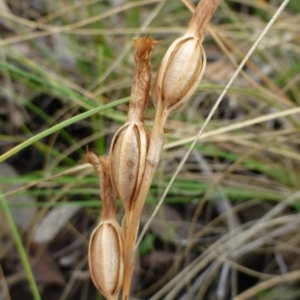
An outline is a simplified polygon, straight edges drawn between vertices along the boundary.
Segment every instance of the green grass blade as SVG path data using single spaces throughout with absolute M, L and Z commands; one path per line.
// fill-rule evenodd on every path
M 13 218 L 1 190 L 0 191 L 0 203 L 9 224 L 11 230 L 12 236 L 13 239 L 20 257 L 21 262 L 28 280 L 29 284 L 33 297 L 34 300 L 41 300 L 41 298 L 38 289 L 28 258 L 25 250 L 19 233 Z
M 121 99 L 105 105 L 92 109 L 77 116 L 73 117 L 54 126 L 32 137 L 13 148 L 7 152 L 0 156 L 0 162 L 2 162 L 17 153 L 21 150 L 36 142 L 45 137 L 65 127 L 82 120 L 102 111 L 114 107 L 118 105 L 123 104 L 129 101 L 128 97 Z

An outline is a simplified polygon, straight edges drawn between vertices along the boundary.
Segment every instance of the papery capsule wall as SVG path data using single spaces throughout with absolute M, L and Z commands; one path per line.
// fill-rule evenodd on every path
M 127 123 L 115 135 L 111 146 L 110 167 L 110 171 L 113 184 L 119 197 L 122 201 L 126 211 L 130 210 L 131 206 L 135 199 L 140 187 L 145 166 L 146 156 L 149 140 L 148 128 L 142 123 Z
M 107 299 L 114 299 L 119 292 L 122 286 L 124 270 L 123 253 L 123 239 L 120 226 L 116 221 L 113 220 L 109 221 L 103 221 L 96 227 L 91 236 L 89 246 L 89 266 L 92 279 L 95 285 L 103 294 Z
M 106 157 L 99 157 L 92 152 L 87 149 L 86 154 L 86 161 L 93 165 L 99 176 L 100 180 L 100 196 L 102 204 L 101 217 L 102 220 L 112 219 L 116 219 L 116 208 L 115 204 L 116 198 L 116 193 L 111 181 L 109 169 L 109 159 Z
M 134 43 L 135 53 L 134 51 L 135 68 L 128 114 L 126 124 L 118 130 L 113 139 L 110 150 L 110 170 L 111 180 L 116 191 L 123 204 L 126 214 L 132 211 L 134 203 L 140 189 L 142 179 L 144 172 L 147 152 L 149 144 L 149 131 L 144 122 L 144 114 L 147 107 L 151 76 L 151 65 L 150 61 L 152 52 L 157 41 L 153 40 L 149 35 L 144 38 L 134 39 Z
M 179 109 L 187 101 L 197 88 L 203 76 L 206 65 L 206 59 L 205 52 L 198 38 L 188 32 L 186 35 L 174 41 L 174 43 L 169 48 L 164 58 L 154 81 L 152 89 L 152 98 L 153 102 L 157 107 L 158 101 L 161 101 L 164 108 L 169 114 Z

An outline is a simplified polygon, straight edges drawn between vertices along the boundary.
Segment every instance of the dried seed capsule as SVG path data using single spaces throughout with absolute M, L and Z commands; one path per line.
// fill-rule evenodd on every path
M 117 131 L 111 144 L 110 167 L 110 172 L 113 185 L 124 206 L 126 212 L 130 211 L 139 191 L 144 171 L 146 160 L 146 156 L 149 143 L 149 135 L 148 130 L 144 123 L 139 122 L 137 123 L 127 123 Z
M 151 66 L 150 59 L 154 47 L 158 42 L 148 36 L 144 38 L 139 38 L 134 40 L 134 59 L 136 64 L 131 92 L 131 97 L 127 119 L 127 123 L 116 132 L 111 145 L 110 154 L 110 170 L 111 180 L 116 191 L 124 206 L 126 214 L 130 212 L 140 189 L 146 161 L 146 156 L 149 143 L 149 131 L 144 123 L 144 113 L 147 106 L 149 89 L 151 78 Z
M 179 109 L 189 98 L 194 92 L 198 86 L 203 76 L 206 65 L 206 59 L 205 52 L 198 38 L 189 32 L 180 38 L 175 40 L 174 42 L 169 48 L 164 58 L 154 81 L 152 89 L 152 98 L 156 107 L 159 101 L 161 101 L 164 108 L 169 114 Z
M 109 220 L 107 221 L 102 221 L 94 230 L 91 236 L 89 246 L 89 266 L 92 279 L 95 285 L 107 299 L 117 299 L 117 296 L 122 286 L 124 273 L 123 250 L 123 240 L 119 224 L 114 220 Z

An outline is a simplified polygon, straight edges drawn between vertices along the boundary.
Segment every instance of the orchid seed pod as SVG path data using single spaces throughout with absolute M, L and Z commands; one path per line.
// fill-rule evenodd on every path
M 154 47 L 158 42 L 148 36 L 144 38 L 139 38 L 134 40 L 134 51 L 135 69 L 128 114 L 127 123 L 116 132 L 111 145 L 110 154 L 110 170 L 111 180 L 116 191 L 123 204 L 126 214 L 130 211 L 139 191 L 144 171 L 146 160 L 146 156 L 149 143 L 149 131 L 144 122 L 144 113 L 147 106 L 151 77 L 151 68 L 150 59 Z
M 136 123 L 127 123 L 117 131 L 111 144 L 110 167 L 110 171 L 114 187 L 123 204 L 126 211 L 130 211 L 135 198 L 139 191 L 139 189 L 143 175 L 146 160 L 146 156 L 149 143 L 149 133 L 147 128 L 143 123 L 140 122 Z
M 122 287 L 124 273 L 123 250 L 123 239 L 120 226 L 115 220 L 108 220 L 106 221 L 102 221 L 94 230 L 91 236 L 89 246 L 89 267 L 92 279 L 98 290 L 109 300 L 116 300 L 119 292 Z
M 159 101 L 168 115 L 176 111 L 183 105 L 184 105 L 197 88 L 203 76 L 206 66 L 206 59 L 205 52 L 199 39 L 195 35 L 188 31 L 184 36 L 175 40 L 166 53 L 155 79 L 152 88 L 152 99 L 156 107 Z
M 92 164 L 100 178 L 100 196 L 102 203 L 101 222 L 94 230 L 91 236 L 89 244 L 89 267 L 92 280 L 99 291 L 109 300 L 116 300 L 119 292 L 122 286 L 124 271 L 123 244 L 124 244 L 121 227 L 116 220 L 116 208 L 115 204 L 116 198 L 116 194 L 112 184 L 109 172 L 109 160 L 105 157 L 98 157 L 87 149 L 86 153 L 86 161 Z

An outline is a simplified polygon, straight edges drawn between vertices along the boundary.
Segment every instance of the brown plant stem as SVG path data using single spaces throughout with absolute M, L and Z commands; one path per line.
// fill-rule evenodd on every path
M 131 234 L 137 232 L 141 213 L 151 185 L 153 177 L 157 168 L 164 142 L 164 129 L 163 131 L 164 124 L 168 116 L 160 103 L 157 107 L 151 138 L 146 160 L 146 164 L 141 186 L 139 194 L 136 200 L 134 208 L 131 212 L 126 235 L 124 245 L 124 265 L 125 271 L 124 276 L 122 298 L 124 300 L 129 300 L 131 281 L 134 268 L 134 250 L 137 234 Z
M 86 151 L 86 162 L 92 164 L 95 170 L 98 174 L 100 181 L 100 197 L 102 204 L 101 216 L 101 220 L 115 219 L 116 213 L 116 203 L 115 205 L 116 198 L 116 194 L 111 181 L 109 173 L 109 161 L 107 157 L 99 157 L 92 152 L 89 151 L 87 146 Z
M 145 38 L 139 38 L 134 40 L 135 51 L 134 56 L 135 64 L 136 64 L 135 68 L 134 75 L 131 92 L 131 97 L 129 105 L 129 109 L 127 117 L 127 122 L 144 122 L 144 114 L 148 104 L 148 98 L 150 86 L 151 76 L 151 67 L 150 58 L 152 50 L 156 42 L 148 36 Z
M 203 41 L 207 27 L 215 11 L 222 1 L 223 0 L 202 0 L 198 4 L 191 20 L 188 27 L 188 31 L 192 32 L 193 34 L 199 38 L 201 44 L 202 40 Z

